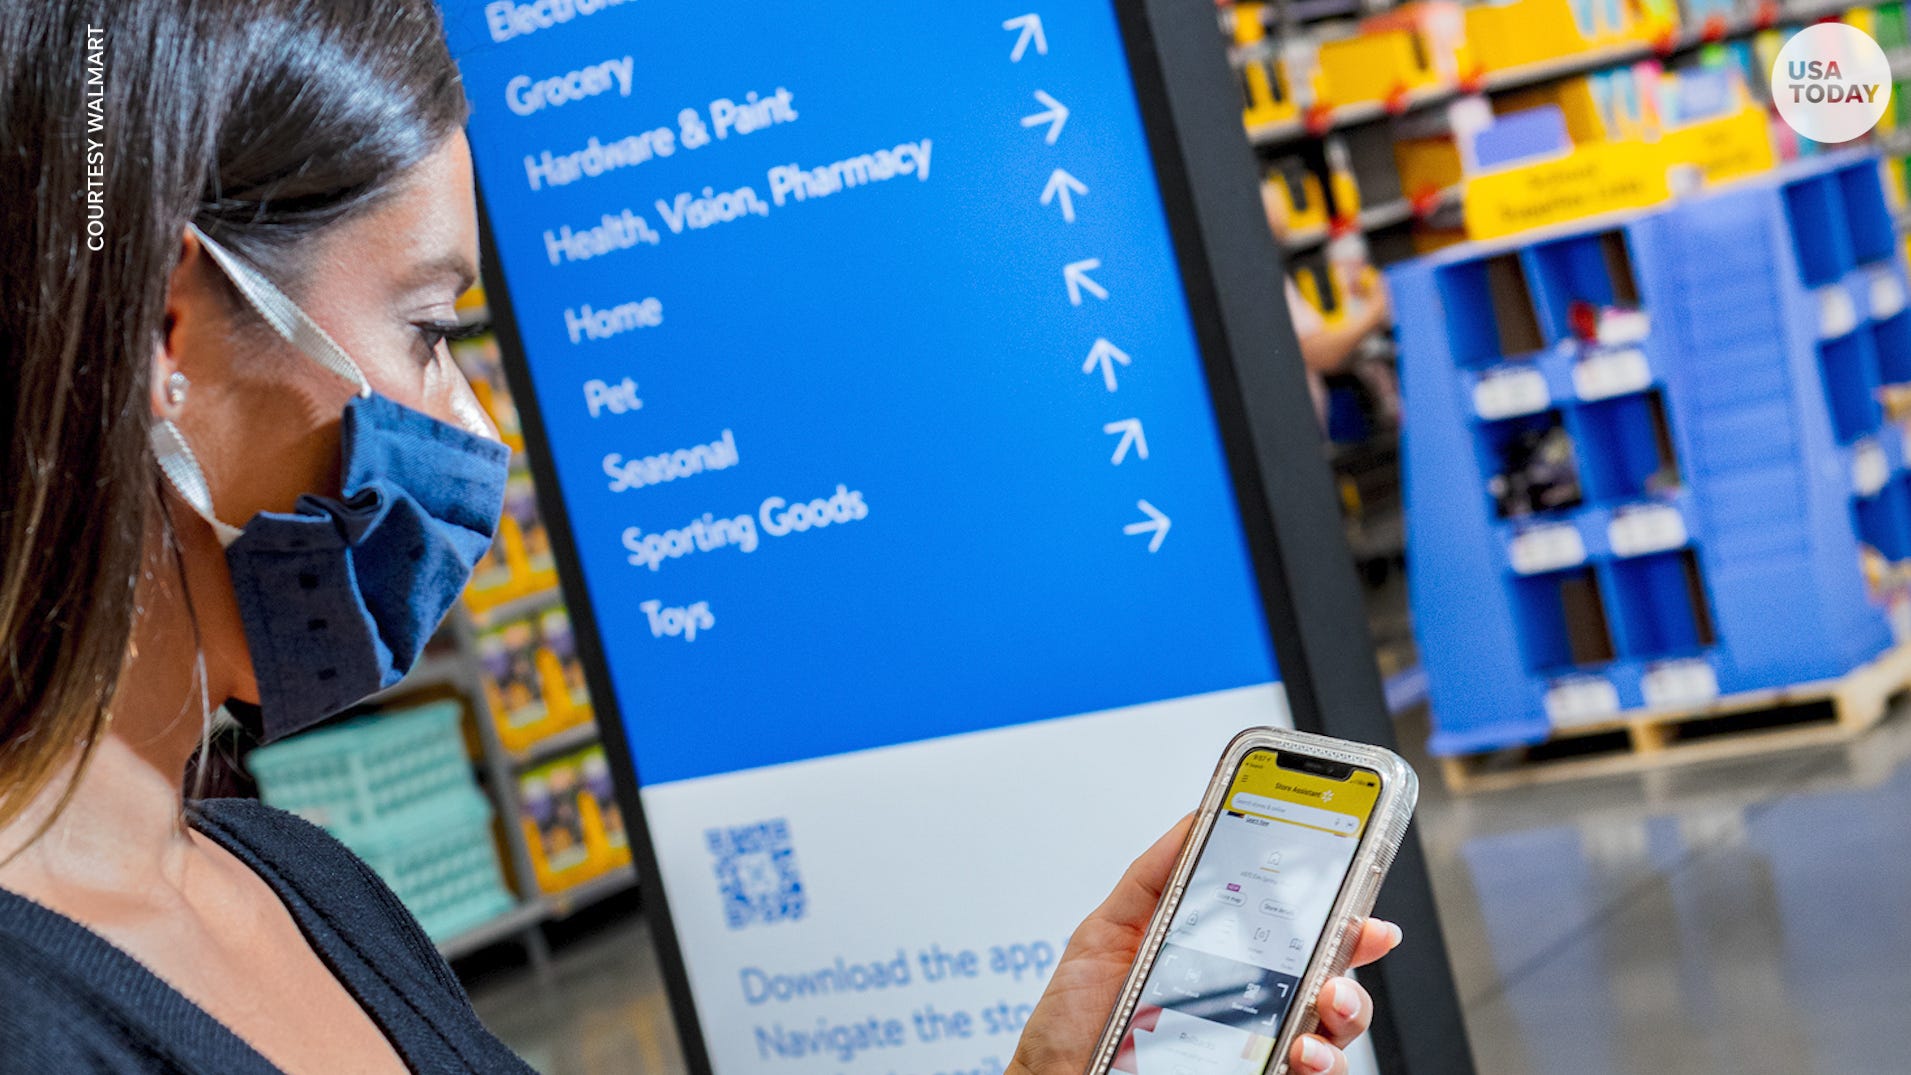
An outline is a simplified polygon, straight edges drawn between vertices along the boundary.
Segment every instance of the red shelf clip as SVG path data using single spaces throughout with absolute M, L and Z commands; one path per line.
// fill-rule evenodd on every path
M 1431 217 L 1440 207 L 1444 200 L 1442 187 L 1426 187 L 1414 192 L 1409 199 L 1409 205 L 1412 213 L 1417 219 L 1424 221 Z

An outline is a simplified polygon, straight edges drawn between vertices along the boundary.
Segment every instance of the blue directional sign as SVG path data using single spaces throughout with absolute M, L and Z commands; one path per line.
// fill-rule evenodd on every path
M 1271 680 L 1264 629 L 1132 89 L 1107 3 L 1054 4 L 1012 32 L 967 6 L 840 3 L 773 5 L 724 21 L 703 4 L 626 3 L 554 23 L 535 5 L 475 5 L 459 29 L 476 160 L 577 549 L 644 782 L 655 783 Z M 730 744 L 717 752 L 683 714 L 722 710 Z

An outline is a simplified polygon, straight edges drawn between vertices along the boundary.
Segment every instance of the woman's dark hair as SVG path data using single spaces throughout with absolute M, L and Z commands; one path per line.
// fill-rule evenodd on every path
M 157 466 L 148 445 L 151 360 L 163 337 L 169 283 L 189 221 L 289 284 L 301 277 L 300 252 L 316 233 L 375 204 L 464 122 L 466 103 L 433 0 L 31 0 L 0 19 L 0 419 L 0 752 L 0 827 L 15 819 L 75 755 L 85 764 L 109 714 L 134 627 L 136 588 L 152 535 L 165 532 Z

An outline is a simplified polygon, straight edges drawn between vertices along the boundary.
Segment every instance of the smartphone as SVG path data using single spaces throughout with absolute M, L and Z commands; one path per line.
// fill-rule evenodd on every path
M 1406 829 L 1417 797 L 1418 777 L 1400 756 L 1381 748 L 1300 732 L 1258 727 L 1235 736 L 1219 763 L 1098 1047 L 1089 1075 L 1283 1075 L 1294 1039 L 1316 1027 L 1315 999 L 1326 981 L 1345 972 L 1364 923 Z

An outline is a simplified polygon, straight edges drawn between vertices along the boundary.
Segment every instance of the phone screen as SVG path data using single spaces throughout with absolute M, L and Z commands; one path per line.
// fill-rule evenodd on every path
M 1259 1075 L 1265 1068 L 1301 977 L 1319 944 L 1378 797 L 1380 780 L 1373 770 L 1293 755 L 1264 750 L 1250 753 L 1237 768 L 1125 1033 L 1111 1070 L 1138 1075 Z

